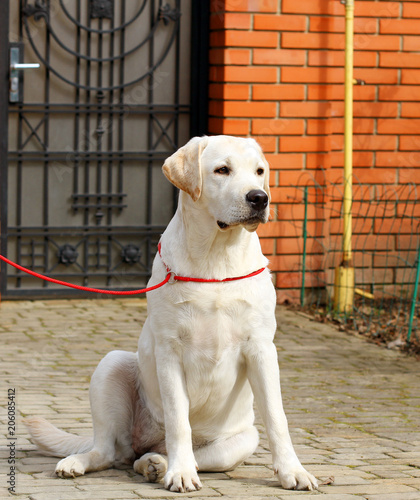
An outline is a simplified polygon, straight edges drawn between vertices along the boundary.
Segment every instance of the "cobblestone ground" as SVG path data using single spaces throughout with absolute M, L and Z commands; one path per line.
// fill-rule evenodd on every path
M 147 484 L 128 467 L 89 474 L 75 479 L 60 479 L 53 476 L 56 459 L 41 456 L 30 442 L 21 416 L 40 415 L 66 430 L 80 434 L 91 434 L 91 421 L 88 399 L 89 379 L 97 363 L 107 352 L 116 348 L 135 351 L 140 327 L 146 316 L 146 305 L 144 300 L 91 300 L 19 302 L 4 302 L 0 305 L 1 435 L 1 498 L 8 498 L 7 480 L 11 471 L 9 462 L 14 447 L 8 447 L 5 411 L 9 389 L 16 389 L 17 436 L 16 497 L 34 500 L 122 499 L 186 497 L 266 500 L 275 499 L 299 499 L 318 496 L 328 500 L 366 499 L 391 500 L 420 499 L 420 363 L 412 358 L 368 344 L 364 340 L 341 333 L 331 326 L 314 323 L 307 317 L 278 307 L 279 330 L 276 337 L 281 368 L 283 397 L 293 441 L 303 464 L 324 483 L 317 492 L 294 492 L 280 489 L 273 476 L 267 442 L 260 424 L 261 442 L 256 454 L 233 472 L 200 475 L 204 488 L 198 493 L 178 494 L 168 492 L 159 484 Z

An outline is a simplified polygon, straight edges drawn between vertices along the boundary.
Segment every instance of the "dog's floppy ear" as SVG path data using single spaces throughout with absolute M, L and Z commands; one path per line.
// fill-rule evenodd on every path
M 198 200 L 201 194 L 202 185 L 201 162 L 201 155 L 208 142 L 208 136 L 201 137 L 193 137 L 186 145 L 182 147 L 166 160 L 163 166 L 163 171 L 168 180 L 178 188 L 189 194 L 194 201 Z

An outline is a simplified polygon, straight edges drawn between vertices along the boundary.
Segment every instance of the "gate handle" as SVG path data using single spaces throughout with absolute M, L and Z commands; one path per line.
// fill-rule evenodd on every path
M 14 63 L 10 65 L 10 70 L 14 70 L 31 69 L 39 68 L 41 64 L 37 63 Z
M 23 102 L 23 74 L 18 72 L 22 70 L 40 68 L 40 63 L 25 63 L 21 62 L 23 57 L 23 46 L 20 42 L 15 44 L 11 44 L 10 49 L 10 72 L 9 76 L 10 80 L 9 99 L 9 103 L 14 103 Z

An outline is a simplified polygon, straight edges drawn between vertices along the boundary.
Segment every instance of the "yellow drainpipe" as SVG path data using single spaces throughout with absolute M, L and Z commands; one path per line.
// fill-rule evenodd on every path
M 344 157 L 344 187 L 343 210 L 343 259 L 341 264 L 335 269 L 334 298 L 334 306 L 336 311 L 341 313 L 346 312 L 351 312 L 353 308 L 354 298 L 354 270 L 352 264 L 352 177 L 353 105 L 353 42 L 354 20 L 354 0 L 345 0 L 345 102 Z

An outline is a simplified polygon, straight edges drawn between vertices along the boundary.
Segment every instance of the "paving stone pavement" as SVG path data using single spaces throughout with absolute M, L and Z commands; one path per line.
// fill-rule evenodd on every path
M 163 499 L 177 497 L 270 500 L 276 499 L 299 500 L 318 496 L 326 500 L 366 499 L 371 500 L 403 500 L 420 499 L 420 362 L 399 353 L 369 344 L 364 340 L 338 331 L 332 326 L 317 323 L 300 314 L 281 307 L 277 308 L 279 328 L 276 338 L 281 370 L 283 398 L 292 438 L 301 461 L 320 481 L 321 485 L 318 492 L 300 492 L 281 490 L 271 471 L 271 458 L 263 428 L 257 419 L 261 435 L 260 447 L 246 463 L 229 473 L 199 474 L 204 486 L 200 492 L 184 494 L 169 493 L 159 484 L 148 484 L 128 467 L 93 473 L 74 479 L 61 479 L 53 476 L 56 458 L 41 456 L 30 442 L 21 420 L 23 416 L 40 415 L 66 430 L 80 434 L 91 434 L 91 422 L 88 398 L 89 379 L 96 365 L 107 352 L 114 349 L 136 350 L 139 330 L 146 316 L 145 299 L 117 299 L 113 300 L 90 300 L 4 302 L 0 304 L 0 364 L 1 378 L 0 404 L 1 466 L 0 498 L 10 498 L 7 490 L 14 453 L 12 442 L 16 442 L 15 498 L 36 500 L 119 499 Z M 6 414 L 9 388 L 16 391 L 17 436 L 9 440 Z

